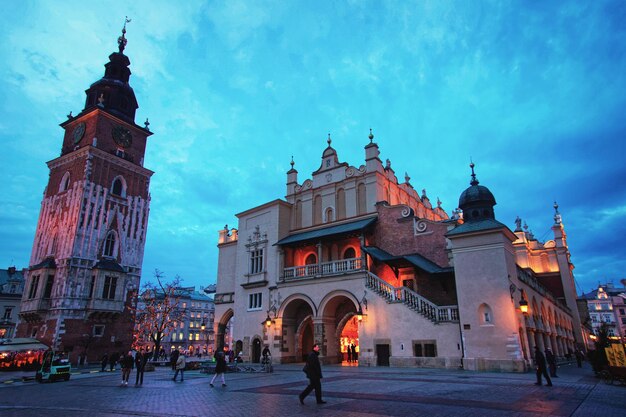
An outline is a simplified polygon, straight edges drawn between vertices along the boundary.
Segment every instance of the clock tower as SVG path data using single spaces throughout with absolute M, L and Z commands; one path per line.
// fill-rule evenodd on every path
M 138 105 L 133 89 L 129 84 L 131 62 L 124 52 L 127 41 L 125 25 L 118 40 L 119 52 L 111 53 L 103 77 L 87 88 L 85 108 L 75 116 L 70 113 L 67 120 L 61 123 L 64 133 L 60 156 L 48 162 L 49 178 L 42 202 L 23 294 L 18 333 L 19 337 L 34 337 L 55 348 L 69 352 L 72 363 L 84 358 L 88 361 L 97 361 L 106 352 L 128 350 L 131 344 L 134 321 L 134 300 L 140 281 L 150 204 L 149 182 L 153 172 L 143 166 L 147 139 L 150 135 L 147 118 L 144 127 L 135 124 L 135 115 Z

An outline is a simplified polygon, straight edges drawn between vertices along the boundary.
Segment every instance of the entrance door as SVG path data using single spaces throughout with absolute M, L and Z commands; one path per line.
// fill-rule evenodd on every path
M 252 362 L 255 363 L 260 363 L 261 349 L 261 341 L 258 339 L 254 339 L 252 349 Z
M 377 362 L 377 366 L 389 366 L 390 348 L 389 344 L 377 344 L 376 346 Z

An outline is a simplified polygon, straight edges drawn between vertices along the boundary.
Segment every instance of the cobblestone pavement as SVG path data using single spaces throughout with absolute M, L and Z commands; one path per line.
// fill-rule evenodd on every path
M 273 416 L 340 416 L 344 417 L 405 416 L 550 416 L 601 417 L 624 416 L 626 412 L 626 386 L 608 385 L 593 377 L 589 364 L 581 369 L 570 366 L 561 367 L 552 387 L 534 386 L 534 374 L 482 373 L 463 371 L 393 368 L 373 368 L 324 366 L 323 395 L 328 404 L 316 405 L 313 393 L 300 406 L 297 395 L 307 385 L 300 365 L 278 365 L 273 373 L 231 373 L 226 375 L 227 387 L 209 388 L 209 376 L 192 370 L 185 373 L 185 382 L 173 382 L 171 370 L 162 368 L 146 374 L 143 387 L 134 388 L 134 371 L 128 387 L 120 387 L 121 371 L 74 374 L 69 382 L 44 383 L 12 381 L 3 374 L 0 386 L 0 415 L 4 417 L 45 416 L 49 417 L 192 416 Z

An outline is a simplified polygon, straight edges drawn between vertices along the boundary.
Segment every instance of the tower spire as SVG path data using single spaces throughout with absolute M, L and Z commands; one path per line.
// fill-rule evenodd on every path
M 476 175 L 474 171 L 475 164 L 471 160 L 470 166 L 472 173 L 471 175 L 472 179 L 470 183 L 470 185 L 475 186 L 479 184 L 479 182 L 476 177 Z
M 119 53 L 122 54 L 124 50 L 127 43 L 127 39 L 125 38 L 126 28 L 126 24 L 131 22 L 131 18 L 130 20 L 126 15 L 124 25 L 122 30 L 122 34 L 119 38 L 118 36 L 118 41 Z

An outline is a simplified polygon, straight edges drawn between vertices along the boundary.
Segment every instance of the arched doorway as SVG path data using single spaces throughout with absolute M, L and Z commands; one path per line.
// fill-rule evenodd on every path
M 251 358 L 253 363 L 260 363 L 261 351 L 261 341 L 258 337 L 253 340 L 252 347 L 252 358 Z
M 326 340 L 325 363 L 341 363 L 345 360 L 347 364 L 347 346 L 354 344 L 358 352 L 358 323 L 356 316 L 358 302 L 352 294 L 346 291 L 339 290 L 328 294 L 322 302 L 320 307 L 324 321 L 324 333 Z
M 301 294 L 297 294 L 288 298 L 283 302 L 283 306 L 279 310 L 279 314 L 282 324 L 283 350 L 281 353 L 281 362 L 286 363 L 303 361 L 312 350 L 315 339 L 313 321 L 315 305 L 306 295 Z
M 231 330 L 234 319 L 234 314 L 232 309 L 228 309 L 219 321 L 217 325 L 216 337 L 215 341 L 216 345 L 216 352 L 222 351 L 224 346 L 232 346 L 232 334 Z
M 339 343 L 338 349 L 341 353 L 341 363 L 345 365 L 354 365 L 358 364 L 359 338 L 358 329 L 359 323 L 356 315 L 349 313 L 340 324 L 338 329 L 339 333 L 338 341 Z

